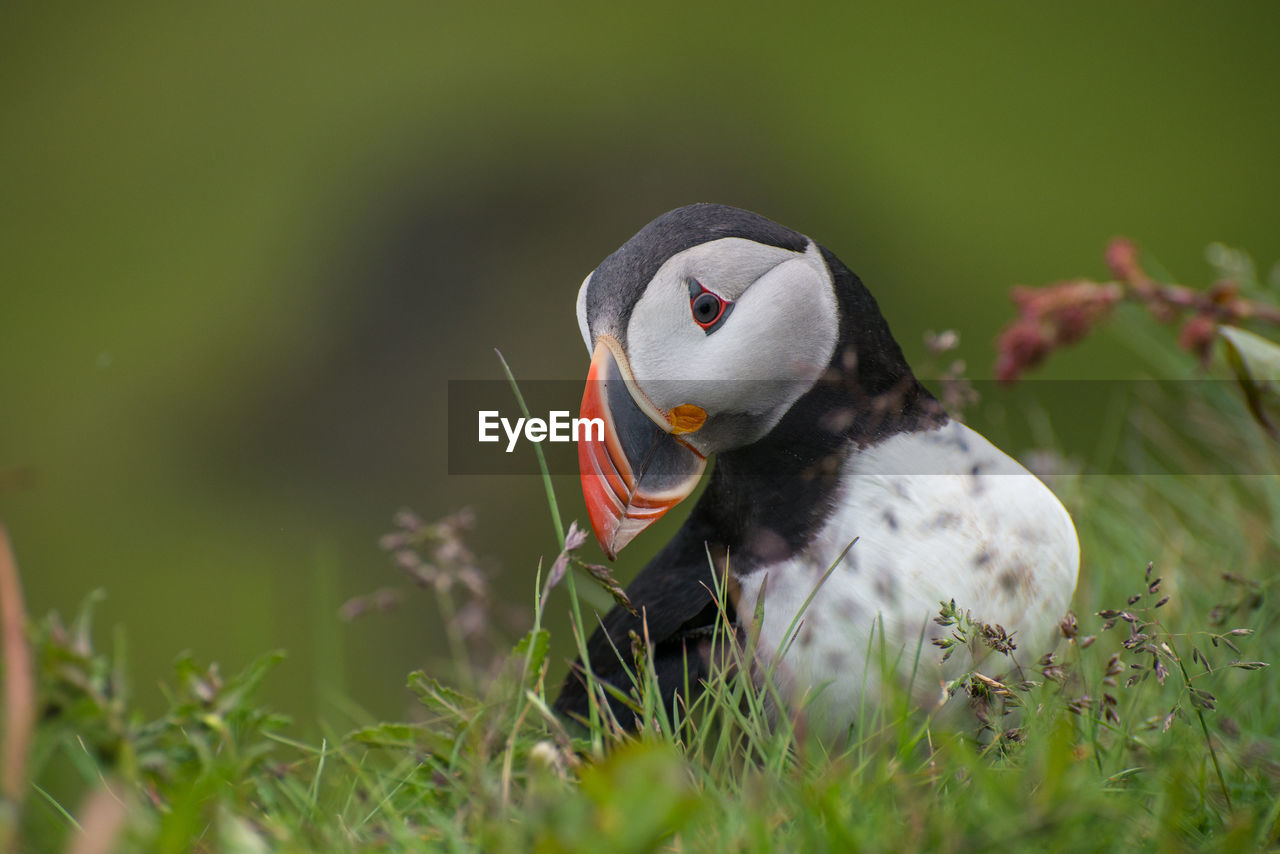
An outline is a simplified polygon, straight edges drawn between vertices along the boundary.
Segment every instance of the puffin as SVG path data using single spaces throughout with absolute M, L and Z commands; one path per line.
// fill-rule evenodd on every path
M 722 643 L 752 643 L 755 678 L 770 678 L 770 714 L 803 716 L 811 732 L 847 737 L 862 704 L 882 697 L 887 680 L 897 680 L 923 708 L 944 706 L 947 681 L 975 664 L 972 650 L 947 662 L 929 642 L 949 631 L 935 620 L 942 602 L 1006 630 L 1019 657 L 1034 659 L 1051 647 L 1076 585 L 1080 552 L 1073 521 L 1046 484 L 971 428 L 952 418 L 913 373 L 869 289 L 829 249 L 755 212 L 704 202 L 668 211 L 645 226 L 585 277 L 575 302 L 578 324 L 591 359 L 579 417 L 603 422 L 577 442 L 581 484 L 594 536 L 610 560 L 705 480 L 705 487 L 680 528 L 625 590 L 634 610 L 617 606 L 604 615 L 586 645 L 587 663 L 574 662 L 553 707 L 562 717 L 585 722 L 589 712 L 586 671 L 626 696 L 632 691 L 632 633 L 647 643 L 662 701 L 667 709 L 685 715 L 716 668 L 725 666 Z M 611 691 L 597 692 L 622 727 L 638 726 L 634 711 Z

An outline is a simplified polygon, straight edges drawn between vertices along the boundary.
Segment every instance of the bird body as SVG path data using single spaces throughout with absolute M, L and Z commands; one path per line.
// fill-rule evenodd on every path
M 828 249 L 757 214 L 719 205 L 692 205 L 655 219 L 588 276 L 578 295 L 578 321 L 592 361 L 581 415 L 605 419 L 607 436 L 578 443 L 583 487 L 596 536 L 610 557 L 693 490 L 714 457 L 706 488 L 681 529 L 627 588 L 638 615 L 615 607 L 586 645 L 594 676 L 629 691 L 616 650 L 629 649 L 630 631 L 649 638 L 664 703 L 696 691 L 712 669 L 711 640 L 718 614 L 712 592 L 727 572 L 737 638 L 754 637 L 756 660 L 787 708 L 836 736 L 854 720 L 861 701 L 875 698 L 882 681 L 917 674 L 911 690 L 924 703 L 936 702 L 945 675 L 927 641 L 944 630 L 929 620 L 946 600 L 1014 633 L 1020 647 L 1038 655 L 1069 604 L 1080 558 L 1074 528 L 1060 502 L 1039 480 L 977 433 L 951 418 L 913 375 L 869 291 Z M 587 698 L 581 672 L 573 671 L 555 705 L 561 713 L 585 718 Z M 902 673 L 868 672 L 873 632 Z M 621 723 L 631 722 L 624 705 L 609 699 Z
M 941 684 L 970 662 L 954 658 L 948 674 L 931 665 L 939 653 L 929 643 L 946 631 L 933 621 L 943 601 L 974 608 L 984 622 L 1017 628 L 1016 643 L 1038 653 L 1047 649 L 1074 587 L 1078 550 L 1071 521 L 1059 501 L 1039 480 L 973 430 L 954 420 L 936 429 L 901 434 L 847 456 L 832 501 L 833 510 L 803 553 L 739 577 L 738 614 L 754 615 L 764 595 L 756 656 L 762 668 L 772 671 L 775 688 L 793 706 L 804 706 L 812 728 L 834 731 L 850 721 L 864 699 L 874 701 L 882 679 L 881 662 L 866 650 L 884 648 L 904 681 L 915 671 L 912 695 L 925 708 L 943 700 Z

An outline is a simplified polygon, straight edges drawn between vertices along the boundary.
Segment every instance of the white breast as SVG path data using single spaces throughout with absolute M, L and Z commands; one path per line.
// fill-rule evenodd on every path
M 953 600 L 977 620 L 1001 625 L 1014 635 L 1019 662 L 1030 663 L 1047 651 L 1075 588 L 1080 553 L 1074 527 L 1062 504 L 1042 482 L 970 428 L 952 421 L 939 430 L 900 435 L 851 456 L 844 466 L 836 507 L 812 545 L 802 555 L 740 579 L 739 618 L 744 625 L 751 620 L 763 588 L 764 602 L 756 655 L 763 668 L 773 667 L 775 685 L 791 707 L 804 706 L 810 725 L 832 733 L 843 731 L 857 716 L 861 699 L 876 700 L 886 667 L 904 684 L 914 669 L 911 691 L 919 703 L 936 704 L 945 679 L 938 649 L 929 642 L 947 631 L 933 623 L 941 601 Z M 853 538 L 858 538 L 797 620 L 806 599 Z M 946 666 L 951 676 L 973 664 L 958 652 Z

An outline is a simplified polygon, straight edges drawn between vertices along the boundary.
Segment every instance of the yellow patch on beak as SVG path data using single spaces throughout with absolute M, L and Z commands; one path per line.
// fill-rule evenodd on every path
M 682 434 L 695 432 L 702 427 L 708 415 L 702 408 L 692 404 L 683 404 L 675 407 L 670 412 L 669 421 L 673 434 Z

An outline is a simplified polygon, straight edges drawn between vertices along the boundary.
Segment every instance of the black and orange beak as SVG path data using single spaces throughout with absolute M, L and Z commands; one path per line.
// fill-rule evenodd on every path
M 691 493 L 705 468 L 706 458 L 676 436 L 699 429 L 707 414 L 692 404 L 665 412 L 652 405 L 635 383 L 621 348 L 611 337 L 602 335 L 596 344 L 581 405 L 580 418 L 603 421 L 603 430 L 588 424 L 578 443 L 580 474 L 590 520 L 597 538 L 610 560 L 636 536 Z

